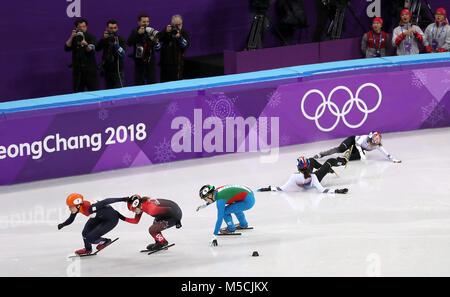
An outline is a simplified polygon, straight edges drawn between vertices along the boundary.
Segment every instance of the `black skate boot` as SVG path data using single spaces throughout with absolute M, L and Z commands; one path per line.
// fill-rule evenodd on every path
M 147 246 L 147 250 L 153 251 L 162 249 L 163 248 L 168 245 L 168 241 L 165 241 L 161 243 L 159 242 L 155 242 L 154 244 L 150 244 Z

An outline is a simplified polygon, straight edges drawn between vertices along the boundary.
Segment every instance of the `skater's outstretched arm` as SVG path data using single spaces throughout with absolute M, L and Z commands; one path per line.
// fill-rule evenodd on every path
M 64 222 L 58 225 L 58 230 L 62 229 L 62 228 L 71 224 L 72 224 L 78 212 L 74 213 L 71 213 L 71 214 L 68 219 Z
M 377 150 L 384 154 L 386 158 L 395 163 L 401 163 L 401 160 L 396 159 L 386 151 L 382 145 L 378 145 L 377 148 Z
M 91 214 L 99 210 L 100 209 L 105 207 L 113 203 L 122 202 L 126 202 L 128 201 L 128 197 L 124 197 L 120 198 L 108 198 L 101 201 L 97 202 L 93 204 L 89 207 L 89 213 Z

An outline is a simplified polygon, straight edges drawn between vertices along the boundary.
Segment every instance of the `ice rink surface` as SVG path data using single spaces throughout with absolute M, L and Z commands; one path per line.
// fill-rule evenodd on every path
M 341 139 L 299 145 L 281 148 L 278 161 L 273 163 L 261 162 L 261 153 L 245 153 L 171 163 L 4 187 L 0 187 L 0 276 L 281 276 L 450 276 L 450 128 L 383 134 L 384 147 L 404 163 L 396 164 L 387 161 L 379 151 L 369 152 L 367 161 L 352 161 L 346 169 L 340 167 L 336 169 L 340 176 L 327 175 L 321 183 L 328 188 L 349 188 L 348 195 L 334 195 L 320 194 L 314 189 L 293 193 L 256 193 L 256 204 L 246 215 L 250 225 L 256 229 L 244 231 L 242 236 L 219 237 L 219 246 L 212 249 L 209 245 L 216 217 L 216 206 L 212 205 L 198 212 L 194 211 L 202 202 L 198 196 L 199 187 L 208 183 L 218 186 L 226 184 L 242 184 L 254 189 L 269 185 L 282 185 L 296 169 L 296 158 L 300 155 L 311 156 L 322 150 L 339 144 Z M 162 231 L 168 241 L 177 244 L 168 250 L 149 256 L 138 251 L 153 241 L 147 231 L 153 219 L 146 214 L 138 225 L 132 225 L 121 221 L 106 237 L 121 239 L 96 256 L 80 259 L 67 259 L 75 250 L 83 247 L 81 233 L 86 217 L 79 214 L 73 224 L 59 231 L 56 226 L 70 216 L 64 200 L 71 192 L 82 193 L 87 200 L 127 196 L 135 193 L 174 200 L 180 205 L 183 211 L 182 228 Z M 128 217 L 133 217 L 123 202 L 112 206 Z M 252 257 L 252 251 L 258 251 L 260 256 Z

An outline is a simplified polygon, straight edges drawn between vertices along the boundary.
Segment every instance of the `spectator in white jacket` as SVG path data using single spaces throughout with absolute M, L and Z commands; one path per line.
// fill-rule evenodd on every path
M 408 55 L 419 54 L 419 44 L 423 42 L 424 34 L 420 27 L 416 26 L 411 23 L 411 13 L 408 9 L 404 9 L 401 13 L 401 21 L 399 26 L 394 29 L 393 34 L 392 43 L 394 47 L 397 47 L 397 55 Z
M 425 32 L 424 45 L 427 53 L 446 52 L 450 50 L 450 27 L 448 23 L 446 12 L 445 8 L 438 8 L 435 13 L 435 22 L 431 24 L 426 28 Z

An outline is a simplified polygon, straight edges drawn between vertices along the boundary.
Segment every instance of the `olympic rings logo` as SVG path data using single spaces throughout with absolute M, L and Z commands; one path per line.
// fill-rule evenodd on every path
M 328 132 L 334 130 L 337 126 L 341 118 L 347 127 L 355 129 L 361 127 L 367 119 L 368 115 L 378 109 L 382 101 L 382 93 L 379 87 L 372 83 L 367 83 L 360 86 L 354 97 L 351 90 L 344 86 L 339 86 L 333 89 L 328 96 L 328 99 L 319 89 L 313 89 L 307 92 L 303 97 L 301 103 L 301 110 L 303 114 L 307 119 L 315 121 L 317 128 L 324 132 Z M 378 101 L 375 107 L 369 110 L 367 105 L 359 96 L 361 91 L 367 87 L 372 87 L 378 92 Z M 316 109 L 314 116 L 308 115 L 304 108 L 305 102 L 309 95 L 314 93 L 318 94 L 321 97 L 323 102 Z M 337 90 L 344 90 L 349 94 L 350 98 L 344 105 L 341 113 L 338 106 L 330 100 Z M 349 114 L 355 102 L 358 110 L 365 114 L 360 123 L 353 125 L 346 120 L 346 116 Z M 325 112 L 326 106 L 333 115 L 337 117 L 335 123 L 329 128 L 324 128 L 320 125 L 319 120 Z

